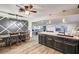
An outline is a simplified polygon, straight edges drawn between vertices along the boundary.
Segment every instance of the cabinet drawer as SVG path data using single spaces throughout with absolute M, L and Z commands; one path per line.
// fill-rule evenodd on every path
M 55 43 L 51 40 L 47 40 L 46 45 L 49 47 L 53 48 L 54 44 Z
M 62 52 L 64 52 L 65 48 L 64 50 L 64 43 L 63 42 L 55 41 L 54 48 Z
M 51 36 L 47 36 L 49 37 L 46 37 L 46 46 L 53 48 L 54 44 L 54 40 Z
M 73 44 L 71 44 L 65 43 L 65 53 L 68 54 L 73 54 L 77 53 L 77 46 Z

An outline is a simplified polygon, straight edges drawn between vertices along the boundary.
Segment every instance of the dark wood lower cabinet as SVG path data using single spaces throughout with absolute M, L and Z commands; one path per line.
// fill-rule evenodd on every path
M 67 43 L 65 43 L 65 49 L 64 53 L 69 54 L 73 54 L 77 53 L 77 49 L 76 51 L 77 46 L 73 44 L 72 45 Z
M 52 37 L 51 36 L 47 36 L 46 39 L 46 46 L 51 47 L 49 48 L 53 48 L 54 44 L 54 41 Z
M 60 51 L 63 52 L 64 52 L 64 43 L 59 41 L 55 41 L 54 47 L 55 49 Z
M 40 44 L 42 44 L 42 39 L 40 34 L 38 37 L 38 39 Z
M 39 43 L 45 45 L 46 45 L 46 40 L 45 35 L 39 35 Z
M 78 51 L 79 49 L 78 48 L 79 46 L 78 41 L 74 40 L 66 39 L 64 41 L 65 50 L 64 53 L 69 54 L 75 54 L 79 53 Z
M 75 40 L 76 39 L 73 40 L 60 37 L 47 35 L 43 34 L 45 35 L 41 34 L 39 36 L 39 43 L 48 47 L 53 48 L 63 53 L 68 54 L 78 54 L 79 52 L 79 41 Z

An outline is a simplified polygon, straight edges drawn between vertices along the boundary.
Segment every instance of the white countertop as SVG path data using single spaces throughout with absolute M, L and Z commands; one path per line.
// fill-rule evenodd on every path
M 39 34 L 43 34 L 48 35 L 60 37 L 71 39 L 79 40 L 79 37 L 75 36 L 71 37 L 67 36 L 61 36 L 56 34 L 60 34 L 60 33 L 48 32 L 39 32 Z

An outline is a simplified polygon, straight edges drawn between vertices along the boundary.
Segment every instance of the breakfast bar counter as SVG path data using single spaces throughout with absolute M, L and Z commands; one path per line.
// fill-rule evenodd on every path
M 79 52 L 79 37 L 74 36 L 70 35 L 64 35 L 59 33 L 47 32 L 40 32 L 39 35 L 39 43 L 46 46 L 57 50 L 63 53 L 70 54 L 78 54 Z

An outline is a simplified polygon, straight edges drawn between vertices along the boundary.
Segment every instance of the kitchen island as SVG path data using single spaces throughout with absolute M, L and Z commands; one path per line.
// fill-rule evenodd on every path
M 39 43 L 46 46 L 57 50 L 63 53 L 68 54 L 78 54 L 79 52 L 79 37 L 68 35 L 63 35 L 51 32 L 40 32 L 39 35 Z

